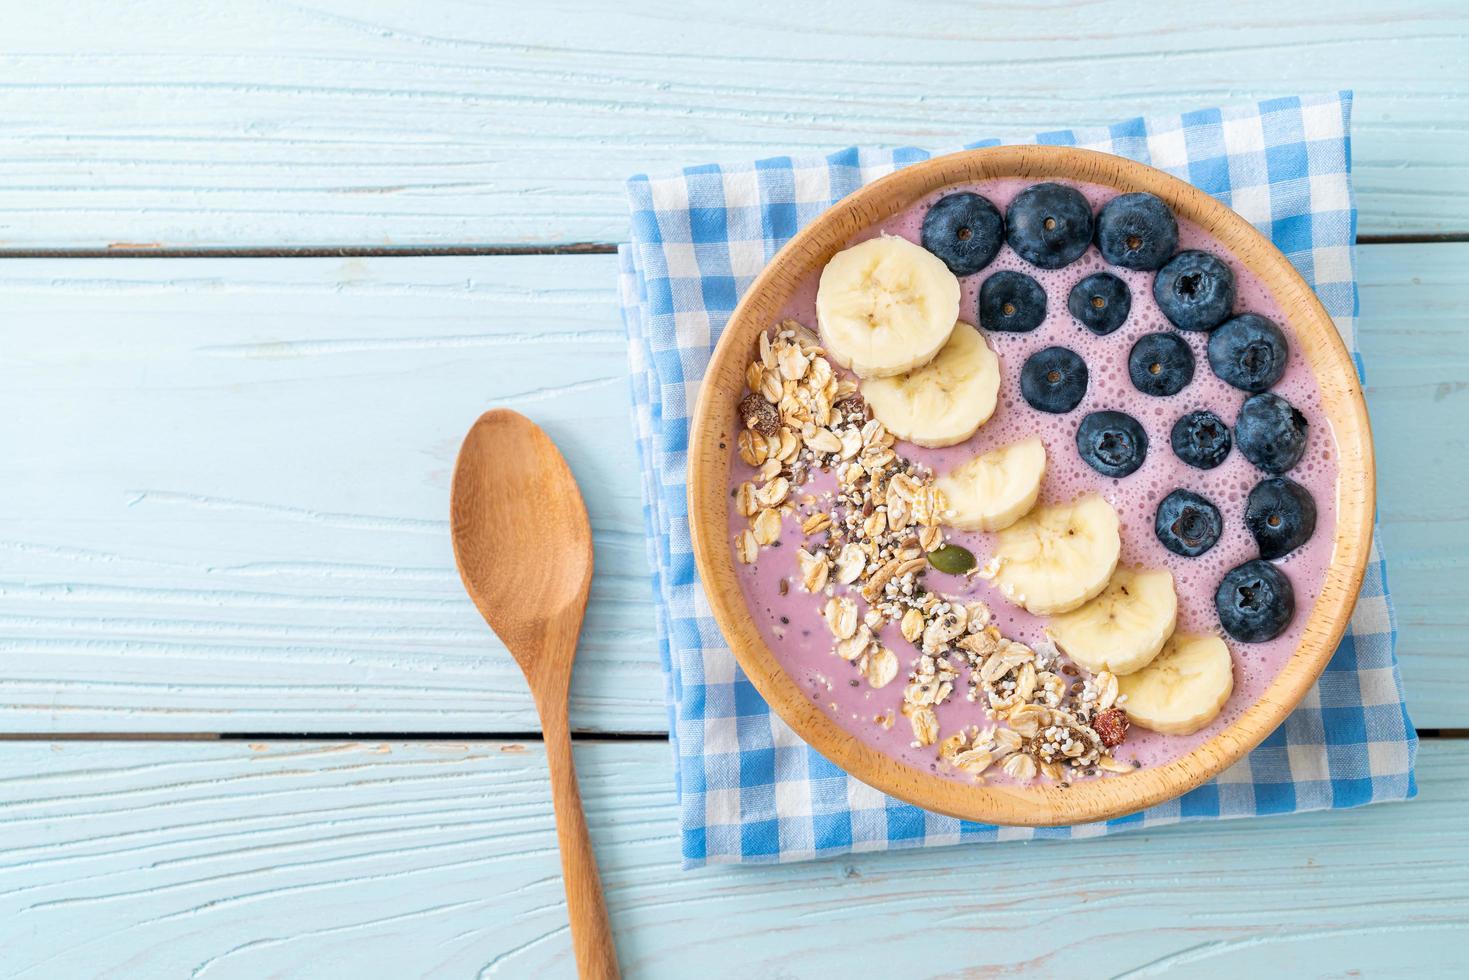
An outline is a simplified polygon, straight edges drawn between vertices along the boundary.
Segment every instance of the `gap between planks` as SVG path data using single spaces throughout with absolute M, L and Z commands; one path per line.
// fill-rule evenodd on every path
M 232 732 L 228 733 L 148 732 L 109 733 L 105 732 L 0 733 L 0 742 L 59 742 L 72 741 L 119 742 L 211 742 L 215 741 L 380 742 L 542 742 L 542 733 L 537 730 L 491 732 L 437 731 L 384 732 L 378 731 L 337 732 Z M 670 740 L 665 732 L 573 732 L 572 739 L 579 743 L 665 743 Z M 1469 740 L 1469 728 L 1419 728 L 1415 730 L 1420 740 Z
M 418 741 L 441 742 L 490 741 L 542 742 L 542 733 L 538 730 L 485 732 L 447 731 L 420 731 L 398 732 L 364 731 L 302 732 L 281 731 L 269 732 L 68 732 L 46 733 L 0 733 L 0 742 L 55 742 L 70 741 L 125 742 L 154 741 L 159 742 L 272 741 L 327 742 L 401 742 Z M 666 732 L 573 732 L 572 737 L 576 742 L 611 743 L 669 742 Z
M 145 243 L 119 243 L 101 248 L 50 249 L 0 249 L 0 259 L 193 258 L 366 258 L 389 257 L 475 257 L 492 256 L 614 254 L 619 246 L 614 242 L 574 242 L 558 245 L 340 246 L 298 246 L 280 247 L 260 246 L 174 247 Z M 1469 232 L 1450 233 L 1362 235 L 1357 238 L 1357 245 L 1453 243 L 1469 243 Z

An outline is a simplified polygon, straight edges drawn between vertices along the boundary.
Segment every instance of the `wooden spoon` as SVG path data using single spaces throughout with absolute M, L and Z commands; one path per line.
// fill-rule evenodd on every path
M 468 593 L 489 625 L 511 652 L 524 673 L 540 715 L 549 769 L 573 944 L 581 978 L 618 978 L 619 972 L 607 912 L 577 784 L 568 721 L 568 689 L 593 569 L 593 551 L 587 511 L 571 472 L 555 445 L 537 425 L 516 412 L 499 408 L 481 416 L 467 434 L 458 456 L 451 487 L 451 533 L 458 570 Z

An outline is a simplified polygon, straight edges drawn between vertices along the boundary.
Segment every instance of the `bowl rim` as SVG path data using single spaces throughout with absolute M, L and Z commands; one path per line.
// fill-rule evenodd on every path
M 849 775 L 892 796 L 932 811 L 965 819 L 1016 826 L 1051 826 L 1113 819 L 1182 795 L 1231 766 L 1275 730 L 1314 684 L 1334 652 L 1348 624 L 1367 565 L 1375 502 L 1373 448 L 1365 403 L 1354 362 L 1319 298 L 1280 250 L 1236 212 L 1186 182 L 1137 161 L 1076 147 L 1025 145 L 968 150 L 913 164 L 872 182 L 843 198 L 795 235 L 764 267 L 737 304 L 707 365 L 692 422 L 688 460 L 689 524 L 697 570 L 715 619 L 744 672 L 777 715 L 805 741 Z M 1022 786 L 971 785 L 900 762 L 849 733 L 800 690 L 765 643 L 744 601 L 727 538 L 728 481 L 736 434 L 742 426 L 736 410 L 749 354 L 803 278 L 823 265 L 855 235 L 895 215 L 928 194 L 950 186 L 1001 177 L 1082 181 L 1158 195 L 1177 216 L 1196 222 L 1260 279 L 1280 306 L 1321 390 L 1322 406 L 1335 436 L 1338 468 L 1336 533 L 1332 558 L 1296 649 L 1259 699 L 1219 733 L 1176 760 L 1127 773 L 1062 785 L 1039 782 Z

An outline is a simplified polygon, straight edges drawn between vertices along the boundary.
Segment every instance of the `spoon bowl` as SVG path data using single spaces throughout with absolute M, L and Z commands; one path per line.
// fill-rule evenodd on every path
M 459 570 L 469 596 L 524 669 L 530 668 L 527 659 L 541 653 L 546 624 L 572 608 L 585 609 L 593 565 L 592 537 L 585 505 L 568 465 L 545 432 L 524 416 L 504 408 L 483 414 L 466 435 L 456 464 L 451 491 L 451 531 Z M 570 655 L 564 668 L 569 676 Z

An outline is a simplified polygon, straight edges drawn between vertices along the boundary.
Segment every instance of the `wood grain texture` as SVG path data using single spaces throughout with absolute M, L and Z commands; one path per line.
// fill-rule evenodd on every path
M 1359 93 L 1353 146 L 1364 234 L 1469 232 L 1469 71 L 1469 10 L 1454 0 L 1339 0 L 1307 11 L 1271 0 L 1242 0 L 1217 9 L 1134 0 L 1030 5 L 931 3 L 894 10 L 882 0 L 792 5 L 763 0 L 732 6 L 712 0 L 604 4 L 589 0 L 423 4 L 386 0 L 185 4 L 177 0 L 84 0 L 75 4 L 12 4 L 0 45 L 0 112 L 9 148 L 0 162 L 0 248 L 552 243 L 620 240 L 627 234 L 622 182 L 636 171 L 791 152 L 824 152 L 853 143 L 950 148 L 971 141 L 1309 91 L 1353 88 Z
M 1267 238 L 1232 210 L 1184 181 L 1116 156 L 1073 147 L 1025 146 L 987 148 L 942 156 L 906 167 L 852 193 L 802 229 L 764 267 L 734 309 L 709 362 L 693 416 L 688 455 L 688 522 L 699 574 L 710 609 L 746 676 L 776 713 L 795 733 L 843 770 L 882 791 L 923 808 L 970 820 L 1008 825 L 1053 826 L 1112 819 L 1180 796 L 1226 770 L 1277 729 L 1311 688 L 1338 647 L 1357 602 L 1373 534 L 1375 471 L 1365 402 L 1354 365 L 1336 327 L 1310 286 Z M 1082 781 L 1064 788 L 1044 779 L 1021 785 L 973 785 L 905 763 L 848 732 L 784 668 L 751 614 L 735 568 L 729 534 L 731 469 L 737 435 L 745 431 L 738 404 L 748 393 L 747 366 L 768 344 L 767 333 L 805 281 L 821 272 L 844 245 L 944 188 L 1018 176 L 1031 180 L 1064 179 L 1157 196 L 1172 214 L 1203 229 L 1271 293 L 1290 325 L 1294 352 L 1301 355 L 1320 388 L 1322 411 L 1334 436 L 1339 479 L 1332 559 L 1305 619 L 1297 646 L 1260 697 L 1227 726 L 1185 755 L 1120 776 Z M 861 577 L 854 584 L 875 591 L 876 581 Z
M 451 564 L 447 516 L 449 470 L 465 426 L 491 404 L 506 404 L 537 419 L 564 450 L 588 500 L 598 564 L 572 695 L 572 725 L 583 731 L 666 731 L 627 401 L 625 348 L 613 296 L 612 256 L 483 259 L 8 261 L 0 263 L 0 436 L 10 476 L 0 482 L 0 731 L 531 731 L 536 717 L 520 674 L 465 598 Z M 1430 727 L 1469 727 L 1469 662 L 1461 655 L 1468 622 L 1469 507 L 1459 489 L 1469 473 L 1469 310 L 1469 244 L 1362 247 L 1362 346 L 1369 368 L 1368 398 L 1379 454 L 1379 508 L 1402 630 L 1400 648 L 1415 722 Z
M 219 980 L 273 976 L 570 977 L 573 972 L 542 753 L 537 745 L 233 743 L 208 744 L 44 743 L 0 745 L 0 975 L 17 978 L 167 976 Z M 781 867 L 679 871 L 676 814 L 666 745 L 585 744 L 578 759 L 624 967 L 635 977 L 1009 976 L 1212 976 L 1453 975 L 1469 935 L 1469 834 L 1466 742 L 1429 742 L 1421 754 L 1419 800 L 1352 811 L 1194 825 L 1094 840 L 984 845 L 842 858 Z
M 1398 650 L 1414 722 L 1422 727 L 1469 728 L 1469 683 L 1460 671 L 1469 621 L 1469 501 L 1463 491 L 1469 459 L 1469 308 L 1462 300 L 1469 271 L 1469 245 L 1435 245 L 1398 255 L 1395 248 L 1359 250 L 1359 276 L 1362 316 L 1358 340 L 1367 369 L 1367 393 L 1377 452 L 1380 538 L 1389 560 L 1389 578 L 1400 631 Z

